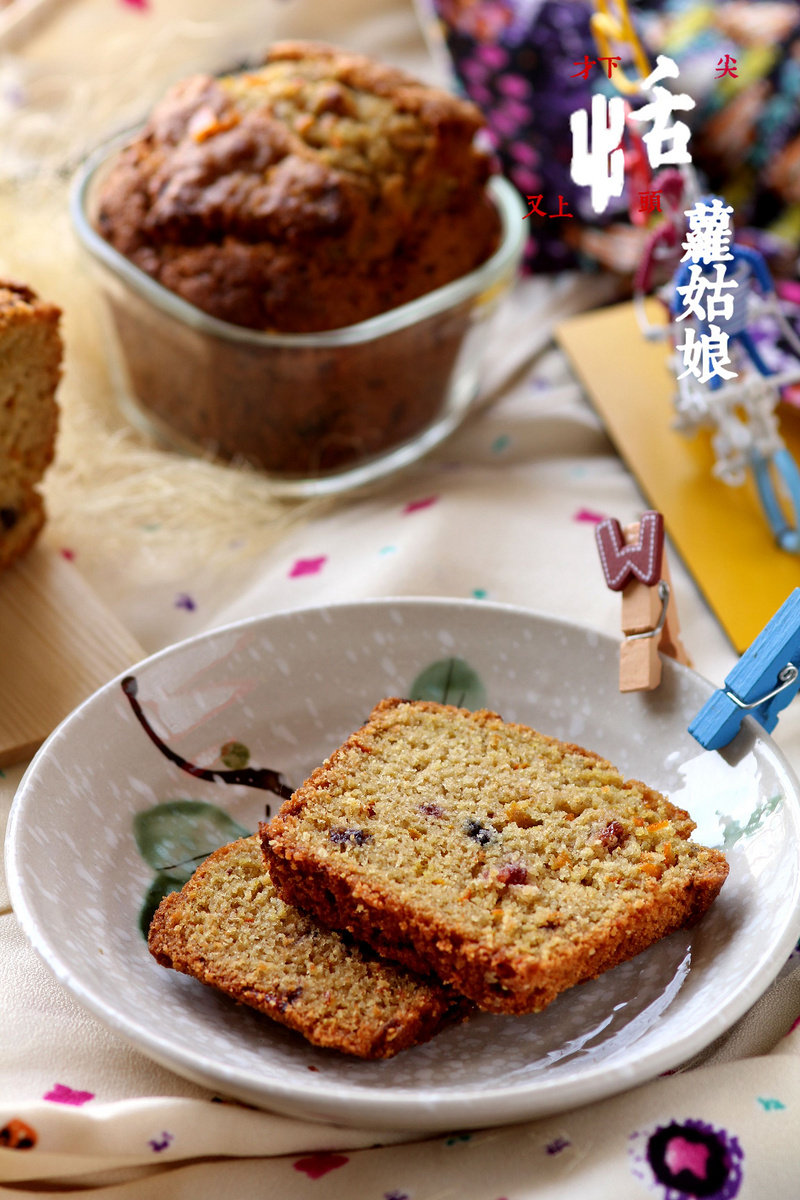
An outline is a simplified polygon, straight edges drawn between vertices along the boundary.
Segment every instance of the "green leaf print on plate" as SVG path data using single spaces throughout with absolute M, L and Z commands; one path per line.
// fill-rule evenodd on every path
M 414 700 L 430 700 L 474 710 L 485 707 L 487 702 L 486 690 L 477 672 L 463 659 L 454 657 L 433 662 L 417 675 L 411 686 L 409 697 Z
M 160 872 L 156 875 L 146 893 L 139 915 L 139 926 L 143 936 L 147 939 L 151 922 L 156 911 L 162 899 L 170 893 L 181 889 L 191 876 L 197 863 L 171 872 Z
M 134 816 L 134 832 L 138 850 L 147 863 L 157 871 L 170 870 L 192 861 L 197 862 L 221 846 L 250 833 L 215 805 L 199 801 L 179 799 L 157 805 Z
M 181 799 L 163 803 L 136 814 L 133 819 L 134 836 L 140 855 L 157 873 L 147 892 L 139 917 L 140 928 L 146 938 L 153 914 L 164 896 L 181 888 L 201 862 L 216 849 L 250 833 L 219 808 L 206 802 Z
M 220 752 L 220 758 L 226 768 L 235 769 L 243 769 L 248 765 L 250 758 L 250 753 L 248 747 L 241 742 L 237 741 L 229 741 L 222 746 Z
M 784 798 L 780 793 L 768 798 L 756 805 L 747 822 L 743 825 L 735 819 L 728 817 L 721 813 L 717 813 L 723 825 L 723 849 L 727 851 L 732 849 L 741 838 L 752 836 L 760 827 L 768 816 L 775 811 Z

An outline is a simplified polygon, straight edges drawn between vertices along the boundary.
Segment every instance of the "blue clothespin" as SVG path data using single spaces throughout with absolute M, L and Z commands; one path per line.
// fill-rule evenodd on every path
M 761 504 L 777 543 L 783 549 L 796 554 L 800 549 L 800 472 L 789 450 L 784 446 L 780 446 L 767 457 L 756 450 L 751 451 L 750 459 Z M 794 524 L 790 524 L 778 495 L 776 481 L 780 487 L 785 503 L 791 506 Z
M 689 733 L 707 749 L 718 749 L 728 744 L 736 735 L 746 715 L 751 715 L 769 732 L 775 728 L 779 714 L 791 701 L 800 689 L 800 588 L 796 588 L 748 648 L 726 678 L 724 689 L 717 689 L 697 714 L 689 726 Z

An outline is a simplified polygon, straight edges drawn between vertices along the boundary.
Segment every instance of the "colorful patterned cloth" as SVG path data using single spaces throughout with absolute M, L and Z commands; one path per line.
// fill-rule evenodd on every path
M 636 209 L 635 185 L 599 215 L 588 205 L 587 190 L 574 184 L 570 172 L 569 116 L 578 108 L 588 109 L 594 91 L 615 92 L 597 58 L 600 53 L 590 28 L 592 0 L 419 0 L 431 42 L 444 47 L 456 84 L 484 111 L 501 168 L 525 196 L 541 196 L 531 222 L 527 259 L 530 268 L 555 271 L 595 255 L 606 265 L 630 269 L 616 242 L 587 239 L 582 231 L 628 224 L 628 208 Z M 796 3 L 768 0 L 706 4 L 690 0 L 629 0 L 628 6 L 638 36 L 652 63 L 660 52 L 676 60 L 680 73 L 672 91 L 688 91 L 696 103 L 692 112 L 682 115 L 692 130 L 691 155 L 705 187 L 734 203 L 739 224 L 760 231 L 760 247 L 778 259 L 790 252 L 800 233 L 800 188 L 797 168 L 800 155 L 800 22 Z M 613 46 L 610 53 L 620 53 L 631 77 L 637 77 L 623 46 Z M 592 60 L 593 71 L 582 74 L 580 65 Z M 719 74 L 727 58 L 730 73 Z M 643 99 L 632 97 L 635 108 Z

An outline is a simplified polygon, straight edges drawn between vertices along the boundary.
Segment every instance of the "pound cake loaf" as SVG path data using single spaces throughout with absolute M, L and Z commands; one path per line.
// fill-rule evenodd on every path
M 473 712 L 434 703 L 384 699 L 367 722 L 320 766 L 260 832 L 272 880 L 286 901 L 304 907 L 331 928 L 346 929 L 382 953 L 420 972 L 434 972 L 486 1011 L 524 1013 L 542 1010 L 563 990 L 632 957 L 663 936 L 698 920 L 716 897 L 729 871 L 723 854 L 689 841 L 694 825 L 688 814 L 637 780 L 625 780 L 609 762 L 580 747 L 561 742 L 487 711 Z
M 318 926 L 310 918 L 287 905 L 277 895 L 266 872 L 258 834 L 221 848 L 204 861 L 181 891 L 167 895 L 155 913 L 149 932 L 149 949 L 161 964 L 197 978 L 304 1035 L 312 1043 L 368 1059 L 387 1058 L 432 1036 L 448 1020 L 466 1013 L 464 1001 L 434 981 L 425 981 Z
M 473 143 L 484 118 L 472 104 L 365 57 L 318 43 L 287 42 L 274 45 L 262 67 L 219 77 L 197 75 L 178 83 L 155 109 L 140 135 L 123 151 L 101 190 L 96 227 L 119 251 L 169 289 L 215 317 L 263 331 L 314 332 L 348 325 L 394 308 L 463 275 L 488 258 L 497 244 L 499 220 L 485 190 L 491 162 Z
M 37 487 L 54 454 L 58 415 L 55 393 L 60 376 L 62 345 L 58 329 L 60 309 L 43 301 L 27 286 L 0 280 L 0 569 L 7 567 L 31 547 L 45 521 L 44 502 Z

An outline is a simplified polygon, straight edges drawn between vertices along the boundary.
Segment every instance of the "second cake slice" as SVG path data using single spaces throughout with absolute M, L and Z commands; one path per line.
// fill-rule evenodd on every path
M 286 905 L 276 894 L 265 868 L 258 837 L 254 835 L 222 847 L 205 860 L 180 892 L 170 893 L 160 904 L 149 929 L 149 949 L 160 964 L 193 976 L 304 1035 L 312 1043 L 364 1058 L 387 1058 L 408 1047 L 427 1040 L 449 1020 L 466 1014 L 465 1003 L 432 980 L 416 979 L 409 972 L 376 958 L 370 951 L 317 926 L 308 916 Z
M 486 1010 L 513 1013 L 540 1011 L 563 990 L 632 957 L 664 935 L 698 920 L 716 897 L 729 871 L 722 853 L 689 841 L 694 825 L 688 814 L 637 780 L 626 781 L 610 763 L 585 749 L 557 741 L 486 711 L 475 713 L 434 703 L 383 700 L 366 723 L 320 766 L 260 833 L 273 882 L 286 900 L 310 911 L 331 928 L 346 929 L 382 953 L 422 973 L 433 972 Z

